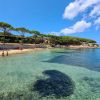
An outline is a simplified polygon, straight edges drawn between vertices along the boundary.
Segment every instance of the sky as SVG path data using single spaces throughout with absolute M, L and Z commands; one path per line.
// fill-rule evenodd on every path
M 31 30 L 37 30 L 45 34 L 52 34 L 66 36 L 73 36 L 87 38 L 96 40 L 100 45 L 100 0 L 0 0 L 0 22 L 6 22 L 10 24 L 15 27 L 25 27 Z

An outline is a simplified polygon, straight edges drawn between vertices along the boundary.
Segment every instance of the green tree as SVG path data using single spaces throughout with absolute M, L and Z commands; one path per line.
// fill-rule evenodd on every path
M 21 46 L 22 44 L 21 51 L 23 49 L 23 45 L 26 32 L 27 33 L 31 33 L 29 30 L 23 27 L 19 27 L 21 28 L 17 28 L 14 30 L 20 33 L 21 33 L 21 42 L 20 40 Z
M 13 30 L 13 27 L 9 24 L 4 22 L 0 22 L 0 29 L 2 33 L 3 31 L 3 49 L 2 56 L 4 56 L 4 52 L 5 48 L 6 38 L 5 38 L 7 33 L 11 30 Z M 8 56 L 8 52 L 7 50 L 7 54 Z
M 37 37 L 41 36 L 40 32 L 38 31 L 32 30 L 31 33 L 32 34 L 35 41 L 36 44 L 37 42 Z

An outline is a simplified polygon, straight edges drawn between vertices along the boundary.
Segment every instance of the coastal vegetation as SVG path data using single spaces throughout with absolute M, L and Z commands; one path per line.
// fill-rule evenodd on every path
M 50 43 L 54 44 L 58 45 L 56 44 L 65 45 L 82 45 L 84 43 L 88 43 L 86 44 L 91 43 L 96 44 L 96 41 L 90 39 L 82 38 L 75 37 L 69 36 L 50 36 Z
M 46 40 L 49 41 L 48 43 L 56 45 L 58 44 L 61 45 L 80 45 L 84 43 L 91 43 L 95 44 L 97 42 L 95 41 L 90 39 L 82 38 L 75 37 L 69 36 L 58 36 L 52 35 L 46 34 L 48 35 L 44 34 L 43 34 L 38 31 L 34 30 L 30 30 L 23 27 L 15 28 L 11 25 L 7 23 L 3 22 L 0 22 L 0 40 L 1 42 L 14 43 L 23 43 L 21 44 L 26 43 L 36 43 L 34 44 L 44 43 Z M 14 35 L 15 31 L 19 34 L 18 35 Z M 26 34 L 30 34 L 29 36 Z
M 23 50 L 25 46 L 24 47 L 24 43 L 27 44 L 35 44 L 35 48 L 37 45 L 38 44 L 40 44 L 40 47 L 47 47 L 45 46 L 49 45 L 49 47 L 60 47 L 64 46 L 67 47 L 71 45 L 80 46 L 78 45 L 86 46 L 97 47 L 98 45 L 97 46 L 96 41 L 89 39 L 76 37 L 68 36 L 59 36 L 48 34 L 44 34 L 36 30 L 31 30 L 24 27 L 14 27 L 11 25 L 5 22 L 0 22 L 0 50 L 2 50 L 2 56 L 4 56 L 4 52 L 6 49 L 7 53 L 8 56 L 8 49 L 10 49 L 6 46 L 9 46 L 5 44 L 8 43 L 16 43 L 20 44 L 20 46 L 15 48 L 18 48 L 16 49 Z M 12 49 L 14 48 L 9 48 Z

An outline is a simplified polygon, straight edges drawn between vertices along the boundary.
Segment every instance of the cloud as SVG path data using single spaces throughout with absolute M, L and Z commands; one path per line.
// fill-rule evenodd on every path
M 100 23 L 100 16 L 99 18 L 95 20 L 94 24 L 99 25 Z
M 100 3 L 96 5 L 93 9 L 89 15 L 92 17 L 93 16 L 99 16 L 100 14 Z
M 97 31 L 100 27 L 100 17 L 98 18 L 94 21 L 94 24 L 96 25 L 96 29 Z
M 76 33 L 84 32 L 87 28 L 91 27 L 91 23 L 87 23 L 86 21 L 82 20 L 77 22 L 72 26 L 61 30 L 60 33 L 62 33 L 64 35 Z
M 66 19 L 70 20 L 76 18 L 74 17 L 79 17 L 77 18 L 81 21 L 77 21 L 74 25 L 67 27 L 63 29 L 60 30 L 62 31 L 57 32 L 53 32 L 53 34 L 58 35 L 66 35 L 70 34 L 81 33 L 85 31 L 87 31 L 85 30 L 89 28 L 94 25 L 95 25 L 96 30 L 98 30 L 100 27 L 100 0 L 74 0 L 74 1 L 69 3 L 66 7 L 63 15 L 63 18 Z M 78 16 L 79 15 L 81 16 Z
M 60 32 L 56 32 L 53 31 L 49 33 L 48 34 L 59 36 L 62 34 Z
M 74 18 L 79 14 L 83 12 L 89 8 L 92 7 L 94 7 L 94 5 L 100 4 L 100 0 L 75 0 L 75 1 L 70 3 L 65 9 L 63 16 L 65 19 L 73 19 Z M 96 8 L 95 7 L 91 13 L 92 15 L 97 11 L 99 10 Z M 96 9 L 98 10 L 95 10 Z

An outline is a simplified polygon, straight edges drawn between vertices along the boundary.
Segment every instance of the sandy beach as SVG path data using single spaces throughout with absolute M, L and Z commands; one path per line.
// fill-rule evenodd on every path
M 17 50 L 8 50 L 8 55 L 19 54 L 27 53 L 30 52 L 34 52 L 44 50 L 46 48 L 35 48 L 33 49 L 29 49 Z M 6 57 L 7 54 L 7 51 L 4 51 Z M 2 51 L 0 51 L 0 56 L 2 56 Z
M 7 55 L 7 51 L 8 51 L 8 55 L 19 54 L 30 52 L 34 52 L 39 51 L 46 49 L 47 48 L 40 47 L 40 48 L 38 47 L 42 45 L 28 44 L 24 44 L 23 46 L 23 50 L 20 50 L 20 47 L 22 47 L 20 44 L 16 43 L 6 43 L 5 48 L 8 49 L 4 51 L 5 57 Z M 0 43 L 1 50 L 0 51 L 0 56 L 2 56 L 2 51 L 3 53 L 2 47 L 2 43 Z

